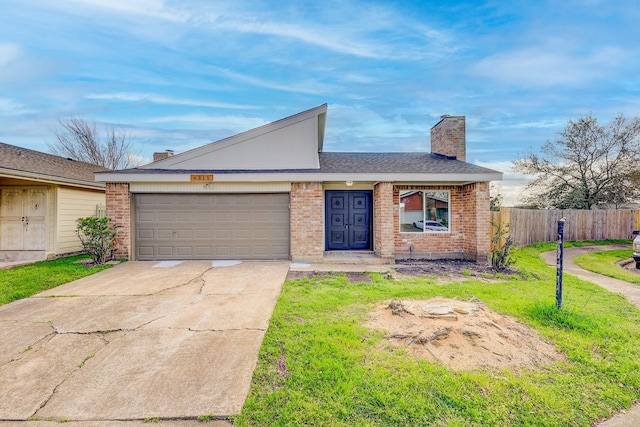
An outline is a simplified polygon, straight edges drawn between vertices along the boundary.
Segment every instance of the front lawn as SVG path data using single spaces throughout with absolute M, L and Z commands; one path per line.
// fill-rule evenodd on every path
M 569 277 L 564 279 L 564 305 L 561 311 L 555 310 L 555 271 L 540 260 L 539 251 L 556 249 L 554 244 L 540 244 L 513 251 L 520 274 L 499 282 L 475 279 L 439 285 L 433 277 L 413 277 L 396 280 L 383 274 L 371 274 L 372 282 L 351 284 L 344 275 L 316 276 L 285 283 L 261 349 L 250 392 L 241 414 L 235 420 L 236 426 L 404 426 L 411 425 L 464 426 L 526 425 L 533 426 L 589 426 L 640 399 L 640 312 L 623 298 L 588 282 Z M 500 370 L 454 371 L 443 364 L 416 358 L 407 351 L 385 344 L 384 333 L 365 327 L 367 314 L 379 303 L 393 299 L 427 299 L 435 296 L 466 300 L 476 297 L 493 310 L 511 316 L 534 329 L 566 355 L 566 360 L 540 368 L 521 371 Z
M 632 283 L 640 285 L 640 275 L 625 269 L 619 266 L 618 262 L 632 258 L 632 249 L 617 249 L 619 250 L 600 251 L 584 254 L 574 258 L 574 262 L 581 267 L 587 270 L 600 274 Z
M 0 305 L 31 296 L 37 293 L 92 274 L 110 267 L 110 263 L 94 267 L 87 267 L 78 261 L 82 259 L 88 259 L 87 255 L 81 255 L 34 263 L 0 271 Z

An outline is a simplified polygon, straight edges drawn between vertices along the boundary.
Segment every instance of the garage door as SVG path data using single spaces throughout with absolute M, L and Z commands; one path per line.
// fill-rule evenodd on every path
M 135 243 L 136 259 L 141 260 L 178 259 L 289 259 L 289 194 L 135 194 Z

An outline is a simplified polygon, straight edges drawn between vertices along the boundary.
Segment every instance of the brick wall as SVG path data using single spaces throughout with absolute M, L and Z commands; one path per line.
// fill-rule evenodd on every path
M 490 228 L 489 183 L 475 183 L 464 186 L 420 186 L 394 185 L 388 182 L 382 182 L 375 185 L 373 194 L 374 236 L 374 250 L 381 258 L 396 257 L 401 258 L 410 256 L 409 248 L 413 246 L 413 255 L 430 258 L 449 257 L 474 259 L 480 262 L 487 262 L 490 254 Z M 322 182 L 312 183 L 292 183 L 290 203 L 291 209 L 291 256 L 294 261 L 317 261 L 323 259 L 324 249 L 324 196 Z M 399 192 L 412 189 L 417 190 L 450 190 L 450 225 L 451 233 L 443 234 L 415 233 L 400 233 L 399 218 Z M 116 258 L 130 258 L 132 245 L 131 238 L 131 201 L 128 184 L 120 183 L 106 183 L 106 215 L 111 218 L 117 226 L 116 248 L 114 254 Z
M 482 182 L 467 185 L 462 187 L 462 192 L 463 198 L 466 202 L 463 206 L 465 217 L 470 219 L 466 225 L 466 233 L 468 233 L 465 250 L 470 253 L 475 254 L 476 260 L 480 262 L 488 262 L 490 258 L 490 240 L 491 240 L 489 183 Z
M 114 253 L 115 258 L 119 259 L 126 258 L 130 258 L 131 242 L 131 205 L 129 189 L 129 184 L 123 183 L 106 183 L 105 194 L 106 192 L 106 215 L 111 218 L 117 227 L 116 245 Z
M 393 220 L 394 250 L 396 258 L 406 258 L 410 256 L 418 258 L 464 258 L 486 263 L 490 249 L 490 220 L 488 183 L 476 183 L 464 186 L 417 186 L 399 185 L 393 186 Z M 448 190 L 450 194 L 450 233 L 442 233 L 400 232 L 399 203 L 399 193 L 406 190 Z
M 311 183 L 292 183 L 290 203 L 291 209 L 290 213 L 291 223 L 291 258 L 295 261 L 315 261 L 323 259 L 324 249 L 324 204 L 322 183 L 318 182 Z
M 374 244 L 374 250 L 376 254 L 382 258 L 390 258 L 394 257 L 394 209 L 393 184 L 389 182 L 382 182 L 375 185 L 373 197 L 373 216 L 374 222 L 373 226 Z
M 466 141 L 465 116 L 443 116 L 441 120 L 430 130 L 431 152 L 448 156 L 453 156 L 462 161 L 466 161 Z

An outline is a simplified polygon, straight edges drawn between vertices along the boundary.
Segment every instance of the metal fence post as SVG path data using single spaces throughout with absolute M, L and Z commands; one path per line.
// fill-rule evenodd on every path
M 556 303 L 557 309 L 562 309 L 562 284 L 563 276 L 562 278 L 563 268 L 563 257 L 564 235 L 564 227 L 566 219 L 563 216 L 558 222 L 558 234 L 557 257 L 557 263 L 556 286 Z

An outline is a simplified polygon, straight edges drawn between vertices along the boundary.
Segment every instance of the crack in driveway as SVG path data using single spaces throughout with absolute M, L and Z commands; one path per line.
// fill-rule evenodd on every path
M 47 305 L 41 297 L 38 303 L 26 304 L 10 314 L 33 320 L 51 318 L 46 327 L 33 327 L 32 337 L 23 336 L 12 349 L 16 352 L 30 342 L 42 352 L 27 359 L 22 355 L 15 357 L 24 360 L 12 366 L 4 366 L 0 382 L 7 385 L 4 395 L 0 389 L 0 419 L 62 420 L 67 421 L 146 420 L 152 417 L 161 420 L 196 420 L 199 414 L 217 414 L 216 420 L 226 420 L 225 415 L 239 413 L 248 391 L 260 344 L 268 326 L 268 321 L 289 265 L 245 265 L 242 269 L 220 268 L 201 264 L 186 264 L 166 272 L 146 271 L 147 264 L 133 262 L 123 267 L 56 291 L 78 294 L 67 303 L 56 303 L 63 298 L 52 298 Z M 13 327 L 12 336 L 19 337 L 20 331 Z M 270 289 L 268 295 L 255 289 Z
M 201 294 L 206 282 L 203 277 L 203 276 L 215 267 L 211 266 L 195 277 L 190 279 L 183 283 L 165 288 L 154 293 L 148 295 L 154 295 L 166 293 L 167 291 L 190 285 L 194 282 L 198 281 L 201 283 L 199 291 L 199 294 Z

